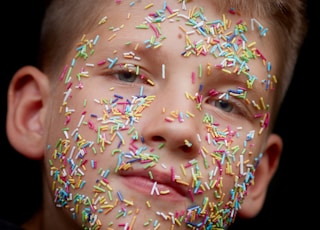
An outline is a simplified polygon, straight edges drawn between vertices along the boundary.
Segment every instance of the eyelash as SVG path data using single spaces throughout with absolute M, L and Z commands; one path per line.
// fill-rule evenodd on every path
M 248 116 L 251 114 L 250 113 L 247 108 L 242 104 L 244 103 L 238 100 L 242 100 L 243 99 L 234 98 L 233 96 L 229 96 L 226 98 L 223 97 L 223 94 L 219 94 L 215 96 L 210 96 L 205 102 L 210 105 L 213 106 L 226 113 L 230 113 L 235 115 L 244 116 Z M 224 109 L 227 108 L 227 110 Z M 231 105 L 231 109 L 230 107 Z
M 119 70 L 113 70 L 109 72 L 108 71 L 108 75 L 114 76 L 117 80 L 128 83 L 135 84 L 148 84 L 152 86 L 154 85 L 154 82 L 150 79 L 144 75 L 142 74 L 137 74 L 132 70 L 121 69 Z M 130 74 L 130 78 L 131 77 L 133 76 L 134 78 L 131 82 L 131 80 L 127 82 L 125 78 L 122 78 L 118 75 L 122 75 L 125 76 L 125 74 Z

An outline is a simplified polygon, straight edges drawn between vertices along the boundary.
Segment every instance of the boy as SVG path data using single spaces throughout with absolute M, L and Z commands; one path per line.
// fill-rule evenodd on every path
M 302 1 L 154 1 L 69 1 L 55 0 L 49 5 L 43 24 L 39 69 L 28 65 L 17 71 L 11 82 L 8 93 L 7 135 L 12 146 L 23 155 L 33 159 L 43 159 L 43 174 L 44 194 L 43 209 L 40 219 L 26 224 L 25 228 L 59 229 L 227 229 L 237 217 L 251 218 L 258 214 L 264 202 L 269 183 L 277 169 L 282 149 L 282 139 L 272 131 L 276 116 L 290 81 L 299 50 L 305 35 Z

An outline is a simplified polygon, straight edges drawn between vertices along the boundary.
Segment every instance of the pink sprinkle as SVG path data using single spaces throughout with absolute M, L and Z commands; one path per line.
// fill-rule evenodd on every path
M 62 71 L 61 75 L 59 79 L 62 80 L 63 80 L 67 71 L 68 67 L 68 66 L 67 64 L 64 68 L 63 73 Z
M 67 89 L 70 89 L 72 86 L 72 82 L 70 82 L 69 84 L 68 82 Z
M 159 32 L 158 31 L 152 23 L 149 23 L 150 26 L 155 33 L 156 37 L 159 38 Z
M 192 80 L 193 85 L 195 82 L 195 72 L 192 72 L 191 78 Z
M 172 10 L 167 4 L 166 8 L 169 12 L 171 14 L 174 12 Z
M 106 60 L 103 60 L 99 62 L 98 61 L 97 65 L 102 65 L 106 63 Z
M 171 180 L 174 181 L 175 181 L 175 172 L 173 167 L 172 166 L 170 170 L 171 172 Z
M 194 202 L 194 197 L 191 190 L 192 189 L 188 189 L 188 192 L 190 196 L 192 202 Z

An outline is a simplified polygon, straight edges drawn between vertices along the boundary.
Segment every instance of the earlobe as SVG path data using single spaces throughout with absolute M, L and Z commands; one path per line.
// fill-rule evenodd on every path
M 31 66 L 25 66 L 16 72 L 11 81 L 9 86 L 8 93 L 7 117 L 6 124 L 7 135 L 10 143 L 18 152 L 29 158 L 35 159 L 39 159 L 43 157 L 43 145 L 44 139 L 43 135 L 44 125 L 44 114 L 46 111 L 45 102 L 49 93 L 49 85 L 47 76 L 36 68 Z
M 283 146 L 282 140 L 280 136 L 276 134 L 270 134 L 267 141 L 267 144 L 263 152 L 263 157 L 262 157 L 258 166 L 255 172 L 254 179 L 254 183 L 248 190 L 247 196 L 244 201 L 238 214 L 240 218 L 253 218 L 259 213 L 262 208 L 265 201 L 268 190 L 269 183 L 270 183 L 278 167 Z

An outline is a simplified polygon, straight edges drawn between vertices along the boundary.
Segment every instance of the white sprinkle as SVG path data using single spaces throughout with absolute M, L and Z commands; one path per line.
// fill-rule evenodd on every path
M 243 166 L 243 156 L 241 153 L 240 158 L 240 173 L 242 176 L 244 172 L 243 169 L 244 169 Z
M 162 64 L 162 77 L 164 80 L 166 76 L 165 71 L 165 64 Z

